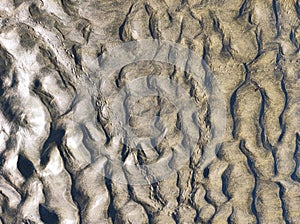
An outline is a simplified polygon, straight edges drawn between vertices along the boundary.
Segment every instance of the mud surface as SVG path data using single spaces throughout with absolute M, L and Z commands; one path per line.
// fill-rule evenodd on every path
M 300 33 L 299 28 L 300 2 L 290 0 L 166 0 L 160 1 L 102 0 L 0 0 L 0 166 L 0 224 L 41 223 L 85 224 L 124 223 L 132 224 L 151 223 L 171 224 L 180 223 L 264 223 L 268 224 L 289 223 L 300 223 L 299 118 L 300 111 L 299 50 Z

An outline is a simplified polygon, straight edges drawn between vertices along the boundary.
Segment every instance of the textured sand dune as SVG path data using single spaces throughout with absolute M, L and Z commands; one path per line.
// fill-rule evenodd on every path
M 289 223 L 300 223 L 299 117 L 300 113 L 299 49 L 300 33 L 300 2 L 293 0 L 162 0 L 147 1 L 115 0 L 0 0 L 0 127 L 0 224 L 45 223 L 49 224 L 156 223 L 166 224 L 179 223 L 264 223 L 268 224 Z

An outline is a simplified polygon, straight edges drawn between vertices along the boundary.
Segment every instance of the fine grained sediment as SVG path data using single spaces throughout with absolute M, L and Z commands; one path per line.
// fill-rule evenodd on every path
M 0 157 L 0 223 L 84 223 L 88 224 L 111 223 L 300 223 L 299 185 L 300 181 L 299 160 L 299 62 L 299 27 L 300 3 L 296 0 L 242 0 L 208 1 L 184 0 L 147 1 L 47 0 L 1 0 L 0 7 Z M 137 43 L 146 39 L 159 40 L 162 44 L 167 41 L 191 50 L 203 61 L 201 70 L 205 75 L 203 82 L 174 65 L 182 62 L 174 49 L 170 49 L 168 59 L 174 63 L 164 63 L 160 61 L 135 61 L 115 70 L 112 74 L 102 75 L 101 70 L 106 62 L 105 53 L 122 44 L 132 42 Z M 126 127 L 132 135 L 128 137 L 123 125 L 118 126 L 119 117 L 112 113 L 114 107 L 124 112 Z M 218 86 L 223 104 L 212 104 L 214 86 Z M 185 95 L 193 107 L 180 107 L 176 100 Z M 183 62 L 187 69 L 192 61 L 189 54 Z M 224 117 L 218 118 L 218 106 L 225 111 Z M 218 121 L 223 122 L 225 128 L 217 132 Z M 135 142 L 136 136 L 144 136 L 142 144 Z M 167 92 L 174 94 L 175 98 L 168 98 Z M 138 80 L 139 86 L 133 85 L 134 80 Z M 138 94 L 144 88 L 146 95 Z M 180 149 L 192 149 L 187 153 Z M 163 80 L 171 80 L 168 85 Z

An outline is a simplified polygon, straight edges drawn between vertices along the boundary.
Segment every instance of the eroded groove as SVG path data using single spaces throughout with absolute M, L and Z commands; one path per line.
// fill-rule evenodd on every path
M 300 1 L 296 0 L 294 6 L 298 17 L 300 20 L 300 7 L 299 2 Z
M 228 187 L 230 179 L 230 174 L 232 167 L 231 169 L 230 164 L 223 173 L 221 177 L 222 181 L 222 191 L 225 196 L 226 196 L 228 201 L 232 198 L 232 197 L 228 191 Z
M 134 4 L 132 4 L 129 9 L 126 15 L 124 20 L 119 29 L 119 36 L 120 40 L 125 41 L 125 38 L 123 37 L 124 33 L 124 29 L 129 16 L 131 14 Z
M 244 14 L 247 7 L 248 1 L 249 0 L 244 0 L 239 10 L 238 17 L 236 18 L 239 18 Z
M 280 29 L 279 20 L 278 11 L 277 0 L 272 0 L 273 9 L 275 18 L 276 26 L 277 33 L 277 37 L 281 36 L 280 35 Z
M 55 127 L 55 123 L 54 125 L 51 121 L 50 126 L 50 132 L 48 137 L 44 143 L 42 148 L 41 159 L 41 165 L 45 165 L 48 163 L 50 150 L 50 146 L 53 144 L 59 145 L 62 143 L 62 139 L 65 134 L 65 130 L 61 129 Z
M 263 49 L 262 40 L 262 31 L 257 29 L 259 28 L 257 26 L 255 34 L 256 35 L 257 47 L 257 53 L 256 60 L 262 53 L 262 47 Z
M 280 66 L 280 70 L 282 74 L 281 85 L 282 92 L 284 93 L 285 99 L 284 106 L 282 111 L 279 117 L 279 122 L 281 130 L 282 130 L 280 135 L 278 139 L 278 143 L 281 142 L 281 141 L 285 134 L 286 130 L 286 125 L 283 121 L 284 116 L 286 112 L 288 105 L 289 97 L 288 93 L 286 89 L 286 85 L 285 82 L 286 76 L 284 72 L 283 72 L 281 67 L 279 64 L 279 59 L 277 63 L 279 67 Z M 280 56 L 282 54 L 281 51 L 279 52 Z M 280 57 L 278 54 L 277 57 Z
M 259 118 L 259 123 L 261 131 L 261 141 L 264 148 L 268 150 L 272 151 L 273 147 L 269 142 L 267 136 L 265 132 L 265 128 L 264 123 L 265 123 L 264 119 L 265 113 L 265 107 L 267 106 L 267 102 L 268 98 L 264 89 L 260 87 L 257 83 L 253 81 L 253 82 L 256 86 L 260 92 L 261 96 L 261 106 Z
M 252 80 L 251 82 L 254 84 L 259 91 L 261 96 L 261 106 L 259 116 L 259 125 L 261 130 L 261 134 L 260 136 L 262 145 L 266 150 L 271 151 L 273 157 L 274 163 L 273 165 L 274 169 L 273 168 L 275 177 L 276 176 L 278 172 L 277 163 L 277 156 L 276 158 L 277 148 L 273 146 L 272 146 L 268 139 L 268 137 L 265 132 L 265 123 L 264 119 L 265 113 L 265 107 L 268 106 L 268 98 L 265 90 L 259 86 L 256 82 Z
M 190 159 L 190 168 L 192 169 L 191 182 L 191 190 L 190 195 L 191 195 L 188 201 L 189 201 L 189 203 L 194 210 L 195 208 L 196 214 L 194 218 L 194 222 L 197 223 L 199 221 L 200 217 L 199 218 L 200 212 L 196 205 L 195 200 L 195 195 L 197 187 L 195 180 L 195 169 L 192 162 L 192 159 Z
M 179 43 L 181 42 L 183 33 L 185 26 L 185 22 L 183 18 L 181 21 L 179 34 L 177 39 L 176 42 Z
M 257 193 L 257 189 L 259 182 L 259 180 L 257 172 L 254 164 L 252 159 L 249 154 L 249 150 L 245 147 L 245 140 L 241 140 L 239 146 L 240 151 L 244 154 L 247 159 L 248 166 L 250 169 L 254 177 L 255 183 L 252 193 L 252 197 L 251 210 L 253 214 L 256 218 L 256 223 L 259 224 L 260 222 L 259 215 L 257 211 L 256 204 Z
M 286 224 L 290 224 L 288 212 L 286 205 L 286 203 L 284 197 L 285 191 L 286 191 L 283 185 L 279 182 L 277 182 L 277 184 L 279 188 L 279 195 L 281 203 L 282 211 L 283 220 L 284 220 Z
M 80 53 L 80 47 L 75 45 L 73 45 L 72 48 L 72 52 L 74 57 L 74 61 L 76 65 L 78 65 L 81 70 L 82 68 L 82 61 Z
M 91 162 L 94 163 L 96 158 L 97 158 L 98 154 L 95 150 L 94 147 L 95 147 L 95 143 L 93 144 L 94 139 L 93 138 L 89 132 L 88 128 L 84 125 L 82 125 L 81 123 L 80 128 L 82 131 L 83 135 L 83 139 L 82 141 L 85 147 L 89 152 L 91 157 Z
M 232 208 L 232 211 L 230 215 L 227 219 L 227 223 L 235 223 L 233 222 L 234 208 Z
M 160 37 L 160 33 L 158 29 L 158 21 L 156 17 L 156 12 L 154 12 L 154 10 L 150 5 L 146 4 L 145 7 L 148 14 L 150 16 L 149 21 L 149 30 L 151 35 L 153 39 L 158 39 Z
M 167 204 L 166 203 L 159 191 L 159 187 L 158 183 L 152 183 L 151 186 L 151 191 L 152 191 L 154 195 L 154 199 L 163 207 Z
M 292 29 L 290 33 L 290 40 L 297 49 L 299 49 L 299 44 L 297 38 L 295 36 L 295 29 Z
M 261 106 L 259 118 L 259 123 L 261 130 L 261 141 L 263 146 L 266 150 L 271 151 L 273 157 L 274 163 L 273 168 L 274 166 L 273 172 L 274 170 L 274 175 L 277 175 L 278 171 L 277 164 L 277 160 L 276 156 L 277 148 L 271 145 L 265 132 L 264 120 L 265 112 L 265 108 L 268 104 L 267 105 L 268 98 L 264 89 L 259 86 L 256 82 L 252 80 L 252 83 L 254 83 L 256 87 L 260 92 L 262 101 L 261 102 Z
M 275 177 L 278 173 L 278 166 L 277 159 L 278 161 L 277 156 L 277 147 L 272 147 L 272 151 L 270 152 L 272 152 L 272 156 L 274 161 L 274 170 L 273 168 L 274 172 Z
M 79 218 L 79 222 L 82 223 L 83 220 L 82 213 L 84 206 L 81 205 L 78 199 L 79 199 L 80 194 L 79 193 L 77 189 L 76 188 L 76 181 L 73 176 L 72 176 L 70 172 L 69 174 L 71 178 L 71 195 L 72 199 L 78 210 L 78 214 L 77 214 Z
M 70 185 L 71 191 L 71 197 L 74 204 L 75 204 L 78 211 L 79 212 L 75 215 L 78 215 L 80 223 L 82 223 L 82 215 L 83 207 L 78 200 L 80 196 L 76 187 L 76 178 L 75 173 L 70 165 L 70 161 L 68 160 L 70 156 L 66 145 L 64 141 L 63 140 L 65 136 L 66 132 L 63 128 L 60 127 L 55 129 L 50 128 L 50 135 L 48 139 L 46 141 L 43 147 L 44 149 L 48 150 L 49 144 L 55 142 L 59 151 L 61 157 L 63 162 L 64 167 L 71 180 L 71 187 Z M 49 153 L 51 152 L 46 152 Z
M 296 143 L 295 150 L 293 156 L 293 158 L 295 162 L 295 168 L 292 174 L 291 173 L 291 178 L 295 181 L 300 182 L 300 177 L 298 177 L 297 173 L 299 169 L 300 165 L 299 158 L 299 148 L 300 138 L 299 133 L 296 133 L 295 139 Z
M 108 191 L 109 192 L 110 202 L 107 212 L 108 218 L 109 216 L 112 220 L 114 224 L 116 221 L 116 216 L 118 212 L 117 211 L 114 207 L 113 200 L 114 202 L 114 198 L 112 190 L 111 181 L 111 180 L 105 177 L 105 184 Z
M 177 197 L 176 196 L 177 205 L 181 204 L 180 203 L 181 197 L 181 193 L 182 189 L 180 187 L 180 177 L 179 172 L 176 172 L 176 178 L 177 178 L 176 182 L 176 186 L 179 190 L 179 193 Z M 180 223 L 178 211 L 178 208 L 176 208 L 174 212 L 173 210 L 172 217 L 176 224 L 179 224 Z

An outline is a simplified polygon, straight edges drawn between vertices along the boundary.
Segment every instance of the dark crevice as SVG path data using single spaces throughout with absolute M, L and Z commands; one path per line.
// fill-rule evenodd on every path
M 31 161 L 24 156 L 23 155 L 19 155 L 18 162 L 17 161 L 17 166 L 22 175 L 27 179 L 33 175 L 35 169 L 34 166 Z
M 191 181 L 191 189 L 190 196 L 188 200 L 188 201 L 191 206 L 196 212 L 196 214 L 194 218 L 194 220 L 196 223 L 198 219 L 199 221 L 199 217 L 200 213 L 195 202 L 196 200 L 195 196 L 196 192 L 196 190 L 198 187 L 196 183 L 196 179 L 195 178 L 196 174 L 195 167 L 193 164 L 193 161 L 191 157 L 190 159 L 190 169 L 192 170 Z
M 121 158 L 122 162 L 125 162 L 126 158 L 127 158 L 130 152 L 130 150 L 127 146 L 127 145 L 125 141 L 122 147 Z M 126 142 L 127 137 L 125 140 Z
M 68 159 L 70 156 L 67 148 L 63 141 L 65 133 L 65 129 L 59 128 L 55 129 L 51 128 L 49 137 L 45 143 L 43 148 L 48 149 L 48 144 L 50 144 L 54 141 L 56 143 L 61 157 L 62 158 L 65 169 L 70 177 L 71 181 L 71 196 L 74 203 L 77 207 L 78 211 L 78 215 L 80 223 L 82 223 L 82 216 L 81 216 L 83 209 L 79 201 L 80 194 L 76 188 L 76 178 L 75 174 L 71 171 L 68 165 L 69 164 Z
M 72 102 L 67 110 L 62 114 L 61 115 L 59 111 L 57 108 L 56 101 L 53 101 L 54 97 L 49 93 L 44 90 L 41 82 L 37 79 L 33 80 L 32 90 L 40 99 L 43 104 L 44 104 L 52 118 L 59 118 L 64 116 L 69 113 L 77 102 L 78 101 L 76 89 L 74 85 L 72 84 L 70 80 L 66 80 L 66 78 L 62 71 L 59 68 L 55 61 L 53 60 L 52 64 L 54 65 L 57 72 L 60 78 L 64 88 L 68 89 L 69 85 L 73 90 L 75 94 L 75 97 L 73 97 Z
M 209 174 L 209 167 L 206 167 L 203 172 L 203 174 L 204 178 L 208 178 Z
M 132 4 L 129 9 L 128 13 L 127 13 L 125 18 L 123 22 L 119 28 L 119 36 L 120 40 L 125 41 L 124 37 L 123 36 L 124 31 L 126 23 L 130 14 L 131 14 L 134 4 Z
M 176 211 L 172 213 L 172 217 L 176 224 L 180 224 L 179 216 L 177 211 Z
M 40 17 L 42 13 L 36 4 L 37 3 L 32 3 L 29 7 L 29 12 L 31 16 L 35 19 L 36 19 Z
M 87 44 L 89 41 L 89 40 L 92 30 L 91 25 L 89 22 L 87 25 L 83 27 L 81 31 L 82 35 L 86 42 Z
M 232 198 L 232 197 L 228 191 L 228 187 L 229 183 L 231 170 L 231 166 L 229 165 L 226 169 L 221 176 L 222 182 L 222 192 L 226 197 L 228 201 Z
M 218 212 L 218 208 L 217 204 L 210 199 L 209 194 L 206 188 L 204 186 L 204 188 L 206 192 L 204 198 L 206 201 L 208 203 L 213 206 L 215 211 L 214 213 L 208 221 L 207 223 L 211 224 L 213 219 L 214 219 L 216 215 Z
M 241 86 L 237 87 L 235 91 L 233 93 L 230 99 L 230 110 L 233 122 L 232 133 L 233 138 L 237 139 L 236 138 L 236 129 L 237 125 L 236 122 L 237 122 L 235 118 L 235 104 L 238 91 L 240 87 Z
M 278 46 L 279 50 L 279 51 L 276 56 L 276 66 L 278 66 L 281 71 L 282 69 L 282 68 L 280 64 L 280 62 L 284 54 L 283 55 L 283 50 L 281 46 L 281 45 Z
M 182 19 L 180 27 L 180 30 L 178 38 L 177 37 L 176 43 L 180 43 L 182 39 L 183 32 L 185 27 L 184 19 Z
M 297 38 L 295 36 L 295 30 L 291 30 L 290 35 L 290 40 L 297 49 L 299 49 L 299 44 Z
M 259 118 L 259 123 L 261 130 L 261 140 L 264 148 L 268 149 L 269 150 L 272 148 L 266 139 L 264 123 L 264 118 L 266 102 L 266 94 L 264 89 L 259 88 L 259 86 L 257 85 L 261 95 L 262 100 L 261 104 L 261 108 Z
M 196 214 L 194 219 L 194 223 L 202 223 L 201 220 L 200 215 L 200 211 L 196 209 Z
M 129 196 L 131 199 L 131 200 L 136 201 L 137 201 L 136 196 L 135 197 L 133 186 L 132 186 L 129 184 L 127 184 L 127 189 Z
M 124 125 L 128 125 L 128 123 L 130 119 L 130 114 L 129 110 L 130 106 L 129 102 L 130 100 L 130 92 L 129 92 L 125 90 L 126 97 L 125 98 L 123 102 L 123 106 L 125 114 L 125 120 L 126 124 Z
M 279 134 L 278 143 L 280 143 L 281 142 L 286 132 L 286 124 L 283 124 L 281 127 L 281 131 L 282 129 L 280 136 Z
M 165 206 L 167 204 L 163 198 L 159 190 L 159 186 L 158 182 L 155 182 L 151 184 L 151 189 L 154 195 L 154 198 L 160 205 Z
M 256 218 L 256 223 L 259 224 L 260 222 L 259 216 L 256 207 L 257 189 L 259 181 L 258 174 L 257 174 L 255 166 L 252 159 L 249 155 L 249 151 L 246 147 L 245 144 L 245 140 L 241 140 L 239 146 L 240 151 L 244 154 L 247 159 L 247 162 L 250 169 L 254 177 L 255 183 L 252 193 L 252 199 L 251 210 L 254 215 Z
M 143 149 L 142 148 L 141 144 L 138 144 L 137 146 L 137 150 L 136 155 L 138 163 L 141 167 L 141 168 L 145 167 L 143 166 L 147 161 L 147 157 Z
M 106 140 L 104 144 L 107 146 L 110 143 L 111 139 L 110 133 L 109 133 L 105 127 L 107 123 L 107 121 L 105 119 L 101 118 L 101 114 L 99 110 L 97 113 L 97 122 L 100 126 L 104 133 L 106 138 Z
M 109 178 L 105 177 L 105 184 L 109 194 L 110 200 L 110 201 L 107 212 L 107 216 L 111 218 L 113 223 L 115 223 L 116 219 L 117 211 L 115 208 L 113 202 L 114 204 L 114 198 L 112 190 L 112 182 Z M 110 174 L 107 175 L 110 176 Z
M 230 99 L 230 110 L 233 122 L 232 134 L 233 138 L 237 139 L 236 138 L 236 129 L 237 125 L 235 117 L 235 106 L 237 94 L 240 88 L 241 89 L 249 80 L 249 71 L 248 66 L 244 63 L 245 70 L 246 76 L 245 74 L 245 79 L 235 90 L 232 95 Z
M 222 35 L 224 35 L 222 30 L 220 26 L 220 22 L 219 20 L 215 15 L 211 14 L 212 19 L 213 21 L 213 25 L 214 31 Z
M 158 39 L 160 37 L 160 33 L 158 29 L 158 21 L 156 17 L 154 16 L 156 16 L 154 10 L 150 5 L 146 4 L 145 6 L 147 13 L 148 14 L 150 18 L 149 19 L 149 30 L 151 35 L 153 39 Z
M 207 129 L 211 130 L 212 125 L 211 122 L 211 110 L 209 105 L 207 105 L 207 109 L 205 115 L 204 121 Z
M 274 161 L 274 175 L 277 175 L 278 171 L 277 164 L 277 160 L 276 155 L 277 149 L 271 145 L 265 132 L 264 120 L 265 112 L 265 106 L 266 108 L 268 98 L 264 89 L 260 87 L 259 86 L 256 82 L 252 81 L 257 87 L 260 92 L 262 100 L 261 104 L 261 108 L 259 118 L 259 123 L 261 130 L 261 140 L 263 147 L 267 150 L 272 152 L 272 154 Z
M 57 224 L 59 223 L 59 219 L 56 213 L 48 209 L 44 206 L 40 204 L 39 207 L 39 213 L 42 221 L 46 224 Z
M 179 172 L 175 173 L 177 174 L 176 186 L 179 190 L 179 193 L 177 197 L 176 198 L 178 207 L 180 205 L 181 201 L 181 191 L 182 191 L 180 187 L 180 179 Z M 172 215 L 172 217 L 176 224 L 179 224 L 180 223 L 179 218 L 178 209 L 175 209 L 175 210 Z
M 220 152 L 222 152 L 223 147 L 223 143 L 220 143 L 216 145 L 215 150 L 215 154 L 217 158 L 220 158 Z
M 122 147 L 122 161 L 125 161 L 130 152 L 130 149 L 126 146 L 128 145 L 127 140 L 129 139 L 127 135 L 127 132 L 125 132 L 124 141 L 125 141 L 123 146 Z M 131 95 L 126 92 L 126 97 L 123 102 L 123 106 L 125 114 L 126 121 L 127 123 L 130 119 L 129 108 L 128 101 L 130 96 Z
M 77 12 L 75 4 L 74 6 L 74 1 L 68 0 L 61 0 L 61 5 L 65 13 L 67 13 L 69 16 L 78 17 L 78 13 Z
M 146 205 L 139 200 L 136 196 L 134 192 L 134 187 L 132 185 L 128 184 L 127 183 L 127 187 L 129 195 L 131 200 L 140 205 L 141 205 L 146 212 L 148 219 L 148 223 L 153 223 L 153 219 L 154 217 L 153 212 L 150 211 Z
M 0 195 L 2 202 L 1 200 L 2 204 L 1 202 L 2 215 L 3 213 L 4 212 L 9 212 L 9 206 L 10 208 L 9 204 L 9 200 L 8 196 L 1 191 L 0 190 Z M 3 218 L 1 217 L 0 217 L 1 219 Z M 4 221 L 3 223 L 5 223 Z
M 234 208 L 232 208 L 232 211 L 230 215 L 227 219 L 227 223 L 231 223 L 229 224 L 234 223 L 233 219 L 234 213 Z
M 170 23 L 173 23 L 173 18 L 168 9 L 167 12 L 168 18 Z
M 247 20 L 249 24 L 253 25 L 253 21 L 252 20 L 253 16 L 251 10 L 248 15 L 248 20 Z
M 69 80 L 66 81 L 64 76 L 60 70 L 58 69 L 57 68 L 58 72 L 58 73 L 65 87 L 67 88 L 67 83 L 74 92 L 74 96 L 75 95 L 72 100 L 71 104 L 67 110 L 66 111 L 66 112 L 58 116 L 60 117 L 57 118 L 60 118 L 66 115 L 71 112 L 74 107 L 76 104 L 77 102 L 78 104 L 79 98 L 78 100 L 77 90 L 73 83 Z
M 28 125 L 28 123 L 26 117 L 25 115 L 23 119 L 22 115 L 24 114 L 22 106 L 18 108 L 14 107 L 14 104 L 19 104 L 19 103 L 16 97 L 13 96 L 6 99 L 0 99 L 0 103 L 2 110 L 1 110 L 6 119 L 10 122 L 16 125 L 16 127 L 22 127 L 26 128 Z
M 74 61 L 76 65 L 78 65 L 81 70 L 82 68 L 82 62 L 80 52 L 80 47 L 75 45 L 73 45 L 72 48 L 72 52 L 74 57 Z
M 181 0 L 181 6 L 185 6 L 183 5 L 188 4 L 188 0 Z
M 178 171 L 177 173 L 177 177 L 176 186 L 179 190 L 179 193 L 177 197 L 176 198 L 178 205 L 180 205 L 181 203 L 182 198 L 181 200 L 182 190 L 180 186 L 180 175 Z
M 255 31 L 257 46 L 257 53 L 255 57 L 252 61 L 250 61 L 249 65 L 252 64 L 254 64 L 259 58 L 263 53 L 263 48 L 262 35 L 263 33 L 261 29 L 260 32 L 257 26 Z
M 281 72 L 282 76 L 281 83 L 281 87 L 283 94 L 284 92 L 285 99 L 284 106 L 282 111 L 279 117 L 279 122 L 281 130 L 281 133 L 278 139 L 278 143 L 281 142 L 282 138 L 283 138 L 286 131 L 286 125 L 283 121 L 283 118 L 287 108 L 288 104 L 289 97 L 286 88 L 285 83 L 285 79 L 286 75 L 285 74 L 282 70 L 281 66 L 279 64 L 279 59 L 278 59 L 277 66 L 279 66 L 279 68 Z M 281 49 L 277 56 L 277 58 L 280 58 L 282 54 Z
M 236 18 L 239 18 L 244 14 L 246 7 L 248 3 L 248 0 L 244 0 L 239 10 L 238 17 Z
M 25 199 L 25 192 L 17 186 L 16 185 L 16 184 L 10 176 L 10 175 L 3 172 L 3 167 L 6 160 L 6 156 L 5 156 L 3 151 L 0 155 L 0 173 L 7 183 L 8 183 L 18 192 L 21 197 L 21 201 L 24 201 Z M 6 145 L 6 149 L 9 150 L 10 150 L 15 147 L 16 137 L 12 137 L 12 136 L 7 140 Z M 0 193 L 1 195 L 1 190 Z M 9 207 L 8 205 L 7 207 Z
M 222 39 L 222 46 L 221 53 L 223 57 L 229 57 L 234 58 L 233 53 L 232 55 L 231 41 L 230 37 L 228 40 L 225 40 L 225 36 L 223 34 Z
M 49 160 L 49 155 L 50 151 L 49 151 L 52 144 L 61 145 L 62 141 L 63 138 L 65 134 L 65 130 L 61 129 L 56 129 L 55 125 L 51 122 L 50 125 L 50 131 L 49 136 L 45 142 L 44 143 L 42 148 L 41 159 L 41 165 L 43 166 L 47 164 Z
M 269 141 L 265 132 L 264 120 L 265 112 L 265 107 L 267 106 L 267 102 L 268 98 L 266 93 L 264 89 L 259 86 L 256 82 L 252 80 L 252 82 L 260 92 L 261 96 L 261 106 L 259 118 L 259 123 L 261 131 L 261 141 L 264 148 L 270 151 L 274 148 L 273 147 L 269 142 Z
M 76 181 L 74 176 L 68 171 L 67 171 L 69 174 L 71 178 L 71 195 L 72 199 L 78 210 L 79 223 L 81 224 L 82 223 L 82 219 L 83 219 L 82 215 L 81 215 L 84 208 L 83 208 L 79 202 L 79 200 L 80 194 L 78 194 L 78 190 L 76 188 Z
M 51 93 L 46 92 L 41 89 L 41 85 L 38 80 L 35 80 L 34 83 L 34 87 L 32 91 L 39 97 L 41 101 L 45 106 L 47 109 L 49 113 L 52 118 L 58 118 L 59 116 L 59 111 L 57 110 L 57 106 L 55 101 L 53 95 L 49 94 Z M 38 87 L 38 88 L 35 87 L 39 86 Z
M 263 43 L 262 40 L 262 31 L 259 32 L 257 27 L 255 34 L 256 34 L 257 48 L 257 54 L 256 58 L 258 58 L 262 53 L 263 44 L 261 43 Z
M 299 168 L 300 165 L 299 160 L 299 148 L 300 138 L 299 133 L 296 133 L 295 152 L 294 153 L 293 158 L 295 162 L 295 168 L 292 174 L 291 175 L 292 180 L 299 182 L 300 182 L 300 178 L 298 177 L 297 172 Z
M 274 167 L 273 168 L 275 177 L 278 173 L 278 169 L 277 156 L 277 147 L 273 147 L 271 153 L 272 151 L 272 155 L 274 162 Z
M 205 42 L 207 42 L 207 40 L 204 41 L 205 43 L 203 47 L 203 52 L 202 59 L 201 63 L 205 71 L 209 70 L 208 69 L 207 66 L 209 65 L 210 59 L 209 51 L 210 51 L 209 45 Z
M 277 35 L 276 37 L 279 37 L 280 33 L 279 19 L 278 15 L 278 11 L 277 0 L 272 0 L 273 10 L 274 12 L 276 25 Z
M 218 207 L 215 201 L 211 198 L 210 193 L 205 187 L 205 190 L 206 192 L 204 198 L 207 203 L 211 205 L 216 209 L 214 210 L 218 210 L 216 208 Z
M 279 182 L 277 182 L 277 184 L 279 188 L 279 196 L 281 201 L 282 213 L 283 218 L 286 224 L 290 224 L 288 213 L 287 206 L 286 208 L 286 203 L 284 199 L 285 189 L 283 185 Z
M 88 129 L 85 125 L 81 124 L 80 123 L 80 128 L 83 134 L 82 142 L 86 149 L 88 149 L 89 153 L 90 153 L 91 163 L 94 163 L 98 155 L 97 152 L 94 147 L 93 144 L 94 139 L 92 137 Z
M 298 0 L 296 1 L 295 2 L 294 6 L 299 20 L 300 18 L 300 8 L 299 1 Z

